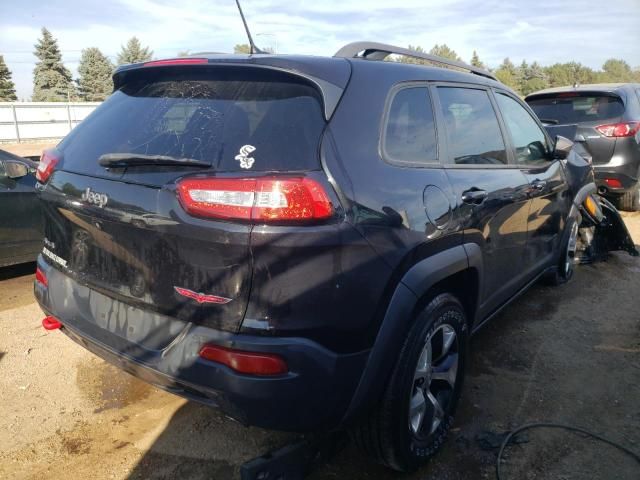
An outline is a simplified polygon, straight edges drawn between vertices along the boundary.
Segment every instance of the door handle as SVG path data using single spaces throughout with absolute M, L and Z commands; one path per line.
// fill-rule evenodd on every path
M 532 188 L 538 191 L 543 191 L 545 188 L 547 184 L 547 182 L 543 180 L 537 180 L 539 179 L 535 180 L 531 183 Z
M 471 189 L 462 193 L 462 202 L 469 204 L 481 204 L 488 196 L 487 191 L 478 189 Z

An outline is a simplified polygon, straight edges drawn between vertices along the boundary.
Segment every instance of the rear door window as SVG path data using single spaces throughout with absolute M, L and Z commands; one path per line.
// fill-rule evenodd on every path
M 561 93 L 556 96 L 529 99 L 527 102 L 543 123 L 560 124 L 573 124 L 587 122 L 600 122 L 606 120 L 615 120 L 624 114 L 624 105 L 621 99 L 616 96 L 591 94 L 576 94 L 572 92 Z
M 550 151 L 545 134 L 534 119 L 525 108 L 514 99 L 502 93 L 497 93 L 496 98 L 504 121 L 511 135 L 512 142 L 515 149 L 515 155 L 516 163 L 523 165 L 539 164 L 548 162 L 551 158 Z
M 437 162 L 437 139 L 433 112 L 428 88 L 424 86 L 403 88 L 395 93 L 389 109 L 385 125 L 382 145 L 385 158 L 392 162 L 412 164 L 425 164 Z
M 438 87 L 438 93 L 442 114 L 446 125 L 449 154 L 449 163 L 464 165 L 503 165 L 507 163 L 507 156 L 504 142 L 496 114 L 494 110 L 487 91 L 478 89 L 454 87 Z
M 88 174 L 99 174 L 103 168 L 98 165 L 99 156 L 109 153 L 125 153 L 188 158 L 208 162 L 215 171 L 240 171 L 247 168 L 256 171 L 299 171 L 319 168 L 318 145 L 325 123 L 322 111 L 322 100 L 316 88 L 292 76 L 277 72 L 253 69 L 236 69 L 228 67 L 168 74 L 151 79 L 143 78 L 126 84 L 112 95 L 67 137 L 60 147 L 63 153 L 63 169 Z

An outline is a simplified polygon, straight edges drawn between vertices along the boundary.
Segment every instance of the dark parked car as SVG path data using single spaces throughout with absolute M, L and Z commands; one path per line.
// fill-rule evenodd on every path
M 558 129 L 569 126 L 575 126 L 575 142 L 580 144 L 588 156 L 592 158 L 597 185 L 601 193 L 614 201 L 620 209 L 631 211 L 640 211 L 640 84 L 601 84 L 554 88 L 533 93 L 526 97 L 526 101 L 543 122 L 549 124 Z
M 585 210 L 597 215 L 598 204 L 583 205 L 595 190 L 591 165 L 571 151 L 571 141 L 551 139 L 530 109 L 514 93 L 481 69 L 427 55 L 419 56 L 458 70 L 379 61 L 390 54 L 420 55 L 411 51 L 381 44 L 359 43 L 346 46 L 332 58 L 264 55 L 216 55 L 156 61 L 119 67 L 114 74 L 115 92 L 52 151 L 44 154 L 38 173 L 46 219 L 45 246 L 39 258 L 35 294 L 46 315 L 45 328 L 58 329 L 94 353 L 149 382 L 174 393 L 217 407 L 242 422 L 267 428 L 298 431 L 350 428 L 359 444 L 377 460 L 397 470 L 412 470 L 438 449 L 450 427 L 461 389 L 470 335 L 543 274 L 559 284 L 571 278 L 578 234 Z
M 37 163 L 0 149 L 0 267 L 22 263 L 35 261 L 42 248 L 42 215 L 39 201 L 35 189 L 36 180 L 34 174 Z

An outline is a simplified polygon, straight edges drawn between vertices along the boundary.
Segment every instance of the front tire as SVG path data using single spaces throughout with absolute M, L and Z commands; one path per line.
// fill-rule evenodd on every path
M 359 447 L 378 462 L 396 470 L 405 472 L 414 470 L 424 463 L 440 449 L 453 422 L 453 418 L 462 387 L 468 344 L 468 330 L 464 308 L 452 294 L 443 293 L 432 299 L 413 324 L 405 340 L 381 400 L 364 422 L 355 429 L 353 436 Z
M 552 273 L 547 276 L 547 283 L 553 286 L 559 286 L 568 282 L 573 277 L 576 259 L 578 240 L 579 226 L 577 220 L 572 218 L 567 221 L 568 236 L 563 243 L 556 269 Z

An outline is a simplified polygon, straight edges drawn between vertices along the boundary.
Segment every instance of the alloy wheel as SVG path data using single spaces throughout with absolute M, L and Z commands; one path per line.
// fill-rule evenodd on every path
M 458 373 L 459 353 L 459 347 L 457 335 L 453 327 L 447 324 L 442 324 L 427 337 L 416 366 L 409 404 L 409 426 L 412 433 L 419 438 L 425 438 L 434 433 L 446 418 L 446 413 L 453 394 Z

